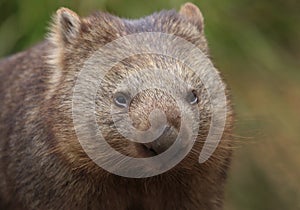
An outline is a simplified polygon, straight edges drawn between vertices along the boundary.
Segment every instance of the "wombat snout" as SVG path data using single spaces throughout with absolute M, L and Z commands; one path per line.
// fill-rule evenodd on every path
M 173 144 L 177 137 L 178 133 L 176 129 L 174 127 L 170 126 L 166 126 L 161 136 L 160 136 L 155 140 L 149 143 L 147 143 L 143 144 L 145 148 L 146 149 L 153 153 L 155 155 L 161 154 L 161 153 L 165 151 Z

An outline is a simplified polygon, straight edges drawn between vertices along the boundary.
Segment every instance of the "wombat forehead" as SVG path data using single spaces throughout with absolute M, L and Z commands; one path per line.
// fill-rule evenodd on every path
M 137 93 L 132 99 L 132 103 L 136 101 L 140 103 L 151 104 L 149 103 L 156 104 L 159 100 L 159 102 L 163 102 L 165 104 L 167 103 L 174 104 L 176 103 L 176 99 L 173 95 L 166 91 L 161 89 L 157 89 L 153 88 L 155 89 L 147 89 Z
M 144 70 L 137 73 L 133 73 L 128 75 L 120 80 L 114 87 L 116 92 L 126 92 L 132 97 L 137 94 L 144 92 L 148 97 L 152 97 L 157 99 L 160 98 L 165 98 L 168 96 L 172 96 L 181 98 L 188 92 L 193 89 L 191 85 L 187 82 L 179 75 L 174 74 L 163 70 Z
M 135 87 L 141 84 L 146 84 L 151 86 L 162 87 L 171 87 L 180 90 L 185 91 L 189 89 L 195 88 L 199 88 L 202 84 L 201 80 L 194 70 L 182 63 L 182 61 L 177 60 L 174 58 L 163 55 L 144 54 L 142 55 L 138 55 L 132 56 L 123 60 L 117 64 L 108 72 L 106 76 L 108 78 L 114 78 L 111 82 L 119 85 L 124 88 L 131 86 Z M 119 82 L 123 80 L 123 83 Z

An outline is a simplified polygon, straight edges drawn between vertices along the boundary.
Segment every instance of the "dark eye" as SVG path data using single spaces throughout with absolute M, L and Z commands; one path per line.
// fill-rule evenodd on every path
M 197 94 L 198 93 L 194 90 L 193 90 L 189 92 L 187 96 L 187 101 L 192 105 L 197 104 L 199 101 Z
M 128 96 L 125 94 L 121 92 L 117 92 L 114 97 L 114 101 L 117 106 L 123 108 L 127 108 L 128 106 Z

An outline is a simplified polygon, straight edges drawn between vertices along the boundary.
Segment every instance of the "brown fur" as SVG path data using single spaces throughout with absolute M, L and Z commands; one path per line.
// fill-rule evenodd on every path
M 179 13 L 175 11 L 163 11 L 138 20 L 124 20 L 106 13 L 98 13 L 86 18 L 81 18 L 67 9 L 60 9 L 54 19 L 52 30 L 48 40 L 30 49 L 0 61 L 0 169 L 0 209 L 7 209 L 146 209 L 195 209 L 199 210 L 222 209 L 223 191 L 231 156 L 231 144 L 230 137 L 232 121 L 231 111 L 229 103 L 225 130 L 221 143 L 209 160 L 202 164 L 198 164 L 198 157 L 209 128 L 210 115 L 206 92 L 199 82 L 199 93 L 203 99 L 199 104 L 199 109 L 203 117 L 197 141 L 191 153 L 179 165 L 165 173 L 151 178 L 136 179 L 120 177 L 106 172 L 89 159 L 79 144 L 74 131 L 71 113 L 72 89 L 75 83 L 76 75 L 86 58 L 103 45 L 121 36 L 141 32 L 163 32 L 177 35 L 193 43 L 206 53 L 208 53 L 207 43 L 204 36 L 202 14 L 196 6 L 189 3 L 182 7 Z M 145 91 L 134 99 L 130 112 L 134 125 L 142 130 L 149 126 L 147 117 L 154 105 L 166 111 L 167 118 L 175 125 L 179 127 L 173 102 L 166 96 L 156 91 Z M 136 72 L 143 67 L 167 67 L 176 61 L 153 55 L 141 57 L 137 56 L 125 60 L 113 68 L 107 76 L 106 87 L 114 86 L 116 82 L 130 72 L 127 67 L 132 67 Z M 111 123 L 109 113 L 98 109 L 98 122 L 102 129 L 104 136 L 108 137 L 109 143 L 122 153 L 134 156 L 144 156 L 139 151 L 136 144 L 127 141 L 110 127 Z M 98 95 L 98 104 L 112 103 L 109 95 Z M 183 72 L 188 80 L 192 80 L 189 70 L 177 63 L 177 68 Z M 143 103 L 145 99 L 156 104 Z

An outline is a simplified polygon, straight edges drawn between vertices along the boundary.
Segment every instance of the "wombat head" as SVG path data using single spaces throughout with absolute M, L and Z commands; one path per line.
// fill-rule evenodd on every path
M 208 51 L 204 33 L 203 17 L 199 9 L 191 3 L 187 3 L 178 11 L 163 11 L 138 20 L 121 19 L 106 13 L 98 13 L 86 18 L 81 18 L 75 13 L 66 8 L 58 9 L 49 39 L 51 43 L 51 49 L 48 62 L 54 72 L 50 77 L 49 98 L 55 99 L 56 106 L 60 120 L 56 122 L 55 131 L 58 141 L 58 148 L 65 153 L 69 160 L 74 162 L 80 160 L 85 167 L 90 162 L 82 150 L 72 127 L 74 122 L 74 113 L 84 117 L 76 120 L 75 130 L 80 133 L 84 143 L 83 148 L 93 154 L 98 154 L 96 159 L 103 159 L 104 154 L 100 153 L 91 138 L 97 136 L 97 131 L 89 131 L 95 129 L 100 130 L 102 136 L 110 146 L 123 155 L 138 158 L 152 157 L 162 154 L 178 141 L 177 149 L 186 148 L 193 145 L 187 141 L 193 137 L 196 143 L 187 158 L 180 164 L 182 168 L 191 169 L 193 165 L 198 164 L 198 156 L 210 129 L 210 121 L 212 117 L 210 96 L 201 78 L 192 70 L 191 66 L 187 66 L 175 56 L 169 56 L 159 50 L 154 52 L 148 49 L 159 49 L 163 51 L 166 46 L 171 47 L 166 51 L 181 55 L 192 49 L 187 49 L 176 51 L 179 47 L 171 43 L 177 39 L 184 39 L 205 55 Z M 75 104 L 74 101 L 74 92 L 76 96 L 76 84 L 81 77 L 85 84 L 80 86 L 82 91 Z M 192 54 L 190 59 L 199 64 L 199 59 Z M 134 53 L 142 44 L 144 52 L 140 53 Z M 90 109 L 81 104 L 81 101 L 86 101 L 85 105 L 94 104 Z M 228 117 L 225 129 L 229 130 L 230 119 Z M 165 34 L 171 41 L 164 42 Z M 90 121 L 94 121 L 96 126 L 89 126 Z M 95 114 L 86 118 L 88 112 Z M 103 71 L 105 67 L 109 67 L 109 71 Z M 74 103 L 78 109 L 74 112 Z M 229 107 L 226 114 L 230 115 Z M 207 80 L 213 79 L 208 77 L 205 73 Z M 67 126 L 62 129 L 57 129 L 62 126 Z M 85 77 L 82 72 L 87 72 Z M 221 156 L 225 156 L 221 151 Z

